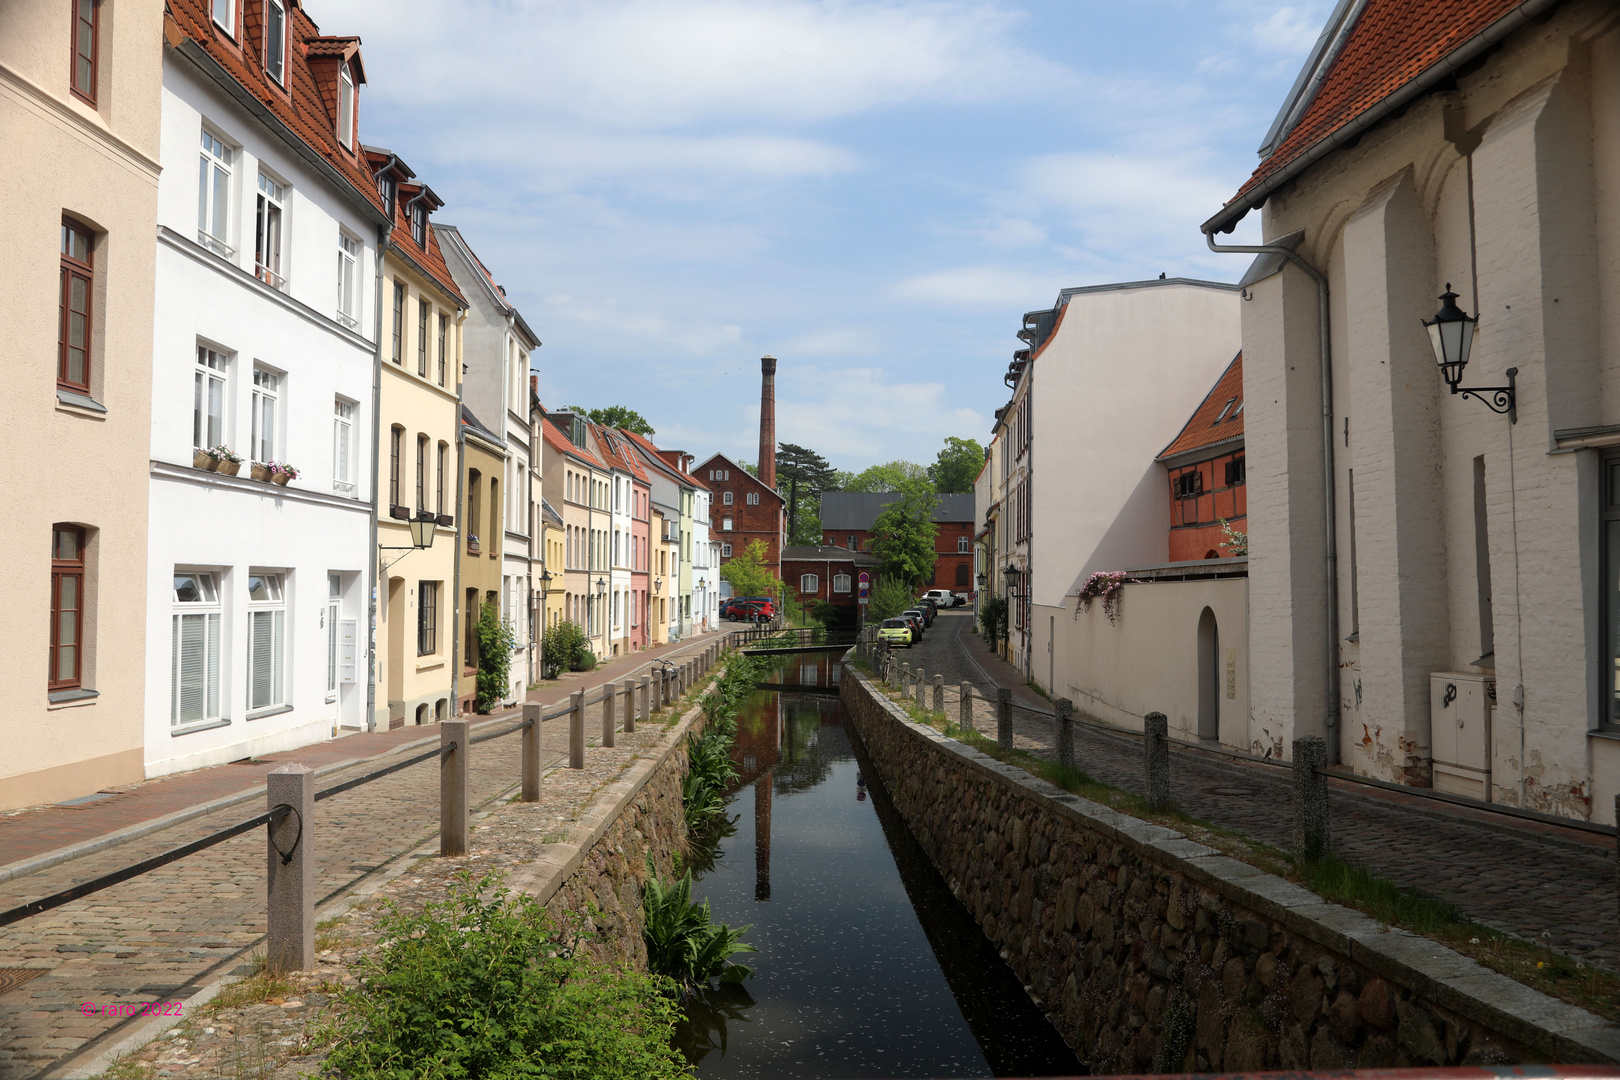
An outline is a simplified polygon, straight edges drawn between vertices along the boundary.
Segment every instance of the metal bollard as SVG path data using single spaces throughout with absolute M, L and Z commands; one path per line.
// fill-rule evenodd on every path
M 1295 853 L 1305 858 L 1315 858 L 1327 853 L 1330 846 L 1327 776 L 1324 771 L 1327 761 L 1325 739 L 1315 736 L 1306 736 L 1293 739 L 1293 845 Z
M 636 725 L 636 682 L 634 678 L 624 680 L 623 684 L 624 706 L 624 725 L 623 730 L 627 733 L 634 733 Z
M 269 823 L 267 830 L 267 904 L 268 922 L 267 967 L 273 974 L 314 968 L 314 909 L 315 881 L 313 822 L 314 802 L 314 772 L 305 765 L 290 763 L 271 770 L 266 779 L 267 808 L 272 810 L 285 803 L 293 812 Z
M 1075 768 L 1073 734 L 1074 730 L 1073 715 L 1074 709 L 1073 702 L 1066 698 L 1060 698 L 1055 702 L 1057 717 L 1056 725 L 1057 755 L 1058 763 L 1063 768 Z
M 523 706 L 523 717 L 526 724 L 521 736 L 522 778 L 521 802 L 534 802 L 539 799 L 541 778 L 542 708 L 539 703 L 527 702 Z
M 616 686 L 611 682 L 602 686 L 602 729 L 601 746 L 609 748 L 616 746 L 616 725 L 615 710 Z
M 959 726 L 970 731 L 975 731 L 973 708 L 973 688 L 971 683 L 965 681 L 960 685 L 959 694 Z
M 470 722 L 465 720 L 446 720 L 441 724 L 440 779 L 440 856 L 463 856 L 467 852 L 469 819 L 468 806 L 470 744 Z
M 943 715 L 945 711 L 944 692 L 944 676 L 936 674 L 933 681 L 933 711 Z
M 1150 809 L 1161 810 L 1170 807 L 1168 725 L 1166 714 L 1151 712 L 1144 717 L 1145 793 Z
M 640 719 L 644 722 L 650 719 L 652 705 L 651 701 L 652 695 L 651 678 L 647 675 L 643 675 L 640 680 L 639 709 Z
M 1011 749 L 1013 745 L 1012 689 L 1005 687 L 999 687 L 997 693 L 997 745 L 1003 749 Z
M 580 769 L 584 768 L 585 752 L 585 691 L 576 691 L 571 696 L 570 728 L 569 737 L 569 769 Z

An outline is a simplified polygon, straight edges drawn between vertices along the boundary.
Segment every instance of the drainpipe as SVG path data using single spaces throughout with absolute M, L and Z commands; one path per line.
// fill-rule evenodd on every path
M 1322 417 L 1325 573 L 1326 595 L 1325 614 L 1326 632 L 1324 725 L 1328 765 L 1337 765 L 1340 760 L 1339 720 L 1340 698 L 1339 623 L 1336 536 L 1336 480 L 1333 435 L 1334 408 L 1331 366 L 1329 290 L 1327 278 L 1288 246 L 1273 244 L 1251 245 L 1217 245 L 1213 231 L 1205 231 L 1209 250 L 1219 253 L 1264 254 L 1280 255 L 1303 271 L 1317 284 L 1318 298 L 1320 386 Z
M 465 494 L 463 488 L 465 473 L 464 452 L 465 440 L 460 417 L 460 405 L 462 398 L 463 353 L 462 345 L 466 312 L 462 311 L 456 318 L 456 349 L 454 360 L 456 399 L 453 424 L 456 438 L 457 461 L 456 492 L 456 519 L 457 523 L 453 570 L 454 609 L 458 613 L 452 629 L 452 650 L 451 659 L 452 693 L 451 716 L 458 706 L 462 666 L 460 636 L 465 617 L 460 606 L 465 603 L 460 584 L 464 542 L 467 531 Z
M 378 470 L 380 459 L 380 398 L 383 342 L 382 319 L 384 289 L 383 261 L 389 246 L 389 225 L 378 226 L 378 240 L 374 274 L 375 281 L 373 403 L 371 438 L 371 518 L 369 528 L 370 539 L 368 576 L 370 585 L 368 604 L 368 665 L 366 699 L 366 731 L 376 731 L 375 705 L 376 689 L 376 631 L 378 600 L 380 585 L 380 559 L 378 525 L 380 505 Z

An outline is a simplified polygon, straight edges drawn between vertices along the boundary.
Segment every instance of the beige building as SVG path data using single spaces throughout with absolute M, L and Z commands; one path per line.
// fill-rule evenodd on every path
M 551 494 L 565 527 L 564 618 L 582 627 L 598 659 L 611 655 L 606 618 L 608 559 L 611 523 L 611 473 L 590 448 L 588 421 L 565 411 L 548 412 L 542 428 L 542 468 L 544 489 Z
M 454 716 L 456 696 L 456 616 L 459 387 L 462 323 L 466 305 L 444 263 L 428 217 L 442 204 L 397 156 L 386 150 L 366 147 L 367 160 L 394 225 L 380 274 L 381 376 L 377 451 L 379 579 L 373 653 L 376 665 L 373 728 L 437 722 Z M 411 521 L 433 519 L 430 547 L 414 548 Z
M 1373 0 L 1341 7 L 1266 139 L 1261 166 L 1232 202 L 1203 227 L 1213 241 L 1258 207 L 1269 243 L 1243 280 L 1253 302 L 1242 305 L 1248 448 L 1255 483 L 1250 502 L 1252 745 L 1288 752 L 1295 736 L 1326 736 L 1330 757 L 1365 775 L 1565 816 L 1611 822 L 1620 785 L 1620 298 L 1620 8 L 1605 1 L 1457 4 L 1445 21 L 1422 22 L 1416 5 Z M 1465 368 L 1444 377 L 1426 331 L 1447 291 L 1478 327 Z
M 507 453 L 503 436 L 487 428 L 466 406 L 462 406 L 459 439 L 462 532 L 458 553 L 457 630 L 461 668 L 457 697 L 461 712 L 473 712 L 477 704 L 476 677 L 481 655 L 477 626 L 485 603 L 500 604 L 501 572 L 504 532 L 503 500 Z
M 0 467 L 13 504 L 4 569 L 8 611 L 0 646 L 8 660 L 0 674 L 0 692 L 7 704 L 0 726 L 9 749 L 0 765 L 0 809 L 68 799 L 143 778 L 145 582 L 154 281 L 163 31 L 161 5 L 118 4 L 115 24 L 111 4 L 0 3 L 0 153 L 8 178 L 6 227 L 0 235 L 0 289 L 8 299 L 0 324 L 6 345 L 5 390 L 0 395 Z

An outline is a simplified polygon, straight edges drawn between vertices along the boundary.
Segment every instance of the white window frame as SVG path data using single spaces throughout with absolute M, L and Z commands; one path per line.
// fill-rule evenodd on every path
M 194 405 L 193 450 L 204 450 L 226 443 L 225 425 L 228 408 L 228 385 L 229 355 L 199 342 L 196 347 L 197 353 L 194 375 Z
M 326 702 L 336 701 L 338 683 L 341 615 L 342 581 L 340 574 L 328 573 L 329 592 L 324 613 L 325 628 L 327 633 L 327 671 Z
M 247 578 L 248 600 L 246 691 L 248 714 L 279 708 L 286 704 L 288 682 L 285 573 L 278 571 L 250 571 Z M 263 595 L 259 597 L 252 596 L 256 581 Z M 261 663 L 265 669 L 262 691 L 259 670 Z M 264 641 L 260 639 L 260 626 L 266 627 Z M 269 649 L 269 656 L 263 656 L 262 649 Z
M 842 593 L 846 594 L 851 592 L 852 579 L 851 575 L 841 573 L 833 576 L 832 589 L 833 593 Z
M 266 463 L 276 460 L 278 437 L 279 407 L 282 390 L 282 375 L 274 370 L 256 365 L 253 372 L 253 387 L 251 395 L 250 459 L 255 462 Z
M 171 630 L 171 729 L 178 729 L 217 724 L 225 719 L 225 695 L 222 689 L 221 670 L 221 642 L 223 611 L 216 575 L 212 572 L 183 570 L 176 568 L 171 599 L 174 609 Z M 183 718 L 183 698 L 187 691 L 182 684 L 185 627 L 189 624 L 200 627 L 202 656 L 196 677 L 200 677 L 198 716 Z M 181 579 L 189 579 L 197 588 L 198 600 L 180 599 Z
M 801 574 L 800 585 L 800 593 L 819 594 L 819 575 L 813 574 Z
M 288 278 L 282 271 L 286 264 L 287 209 L 290 191 L 286 184 L 262 171 L 258 174 L 255 225 L 255 276 L 278 291 L 288 292 Z
M 360 273 L 361 256 L 364 249 L 363 242 L 340 229 L 338 259 L 338 285 L 337 316 L 339 323 L 351 329 L 358 328 L 360 321 L 358 278 Z
M 234 40 L 236 33 L 236 16 L 237 0 L 211 0 L 211 15 L 214 22 L 225 30 Z
M 265 0 L 264 17 L 264 29 L 266 44 L 265 64 L 267 73 L 281 86 L 286 86 L 287 46 L 287 14 L 285 0 Z M 279 36 L 279 42 L 273 40 L 273 36 Z
M 235 249 L 230 245 L 231 197 L 234 174 L 235 149 L 216 133 L 205 126 L 201 129 L 199 168 L 198 243 L 225 259 L 234 259 Z
M 732 553 L 732 545 L 728 543 L 721 543 L 721 557 L 731 557 Z
M 734 531 L 733 526 L 733 518 L 729 517 L 722 517 L 722 531 Z
M 971 553 L 971 543 L 968 537 L 962 536 L 958 538 L 957 554 L 967 554 Z
M 337 134 L 340 142 L 345 149 L 353 150 L 354 121 L 356 94 L 356 88 L 349 63 L 345 62 L 340 66 L 337 124 Z
M 760 498 L 758 492 L 746 492 L 746 505 L 759 505 Z
M 333 487 L 335 492 L 348 496 L 354 494 L 355 486 L 353 481 L 354 435 L 353 430 L 357 404 L 340 397 L 334 397 L 333 462 Z
M 723 492 L 722 499 L 722 504 L 727 506 L 734 505 L 734 493 L 730 490 Z

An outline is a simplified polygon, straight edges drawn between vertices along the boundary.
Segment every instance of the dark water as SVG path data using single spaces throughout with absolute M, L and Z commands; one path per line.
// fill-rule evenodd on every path
M 742 717 L 733 756 L 741 775 L 712 865 L 701 872 L 697 893 L 710 900 L 716 920 L 754 926 L 744 937 L 760 951 L 736 957 L 757 970 L 743 985 L 710 991 L 678 1038 L 702 1078 L 1075 1076 L 1083 1070 L 933 868 L 894 810 L 833 696 L 774 691 L 758 694 Z M 828 659 L 785 664 L 780 681 L 827 685 L 837 673 Z

